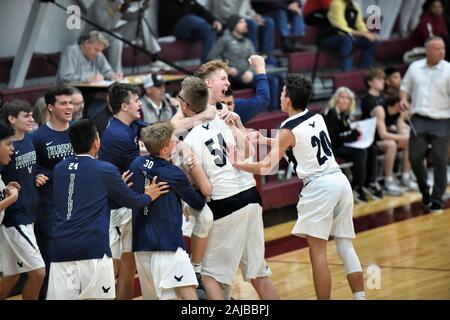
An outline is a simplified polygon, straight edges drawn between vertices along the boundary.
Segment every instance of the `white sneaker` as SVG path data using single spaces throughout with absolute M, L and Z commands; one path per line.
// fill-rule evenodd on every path
M 387 184 L 385 184 L 385 188 L 386 194 L 393 196 L 401 196 L 406 190 L 393 182 Z
M 403 187 L 407 189 L 406 191 L 418 191 L 419 189 L 417 183 L 415 182 L 410 178 L 408 179 L 402 179 L 401 182 L 401 187 Z

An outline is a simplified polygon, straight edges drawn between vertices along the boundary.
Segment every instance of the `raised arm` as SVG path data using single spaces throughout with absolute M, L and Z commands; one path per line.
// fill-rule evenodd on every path
M 263 175 L 268 175 L 272 174 L 273 170 L 277 165 L 288 149 L 295 145 L 295 137 L 289 129 L 282 129 L 275 143 L 272 144 L 271 150 L 267 156 L 261 161 L 254 163 L 246 163 L 242 157 L 236 149 L 230 151 L 228 156 L 233 165 L 237 168 L 251 173 Z

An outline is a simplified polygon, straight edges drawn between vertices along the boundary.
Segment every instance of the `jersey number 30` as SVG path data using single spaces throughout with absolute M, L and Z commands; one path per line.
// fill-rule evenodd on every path
M 331 143 L 325 132 L 326 131 L 321 131 L 318 138 L 317 136 L 311 136 L 311 143 L 312 147 L 318 147 L 317 154 L 316 156 L 318 161 L 319 165 L 323 165 L 328 159 L 328 157 L 332 156 L 331 145 Z M 322 148 L 325 155 L 323 157 L 321 152 Z
M 219 148 L 216 147 L 212 138 L 206 141 L 205 144 L 212 155 L 215 156 L 214 162 L 218 167 L 222 167 L 226 165 L 226 159 L 224 150 L 226 149 L 226 144 L 222 134 L 218 133 L 220 134 L 217 135 L 219 143 Z

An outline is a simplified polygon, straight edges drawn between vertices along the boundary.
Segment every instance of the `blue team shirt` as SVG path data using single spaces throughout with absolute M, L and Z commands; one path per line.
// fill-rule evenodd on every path
M 13 142 L 14 151 L 11 162 L 1 170 L 4 183 L 7 184 L 12 181 L 18 182 L 21 187 L 19 194 L 18 200 L 7 208 L 6 207 L 3 223 L 6 227 L 31 224 L 35 221 L 37 212 L 38 198 L 38 192 L 35 185 L 36 165 L 36 154 L 30 134 L 26 133 L 23 140 Z
M 105 161 L 109 162 L 116 166 L 119 170 L 122 173 L 128 170 L 131 162 L 139 156 L 140 152 L 138 140 L 140 136 L 140 132 L 142 128 L 148 125 L 146 122 L 140 121 L 135 121 L 130 125 L 125 124 L 116 118 L 113 117 L 109 122 L 108 126 L 105 130 L 102 137 L 100 150 L 99 151 L 99 159 Z
M 158 176 L 158 181 L 165 181 L 169 183 L 170 191 L 166 194 L 160 196 L 150 207 L 146 207 L 140 210 L 133 210 L 133 251 L 170 251 L 175 252 L 179 247 L 185 248 L 182 232 L 182 200 L 194 208 L 198 210 L 202 209 L 205 204 L 203 196 L 193 188 L 184 172 L 178 167 L 161 158 L 147 156 L 143 157 L 139 157 L 132 162 L 130 169 L 133 173 L 133 189 L 138 192 L 142 192 L 146 183 L 151 182 L 154 176 Z
M 109 199 L 112 198 L 122 206 L 138 210 L 151 204 L 151 198 L 147 195 L 134 192 L 122 181 L 119 171 L 111 164 L 100 160 L 96 160 L 89 156 L 73 156 L 60 162 L 54 169 L 54 194 L 56 215 L 52 240 L 51 257 L 51 262 L 75 261 L 89 259 L 99 259 L 106 255 L 111 257 L 109 238 L 110 212 Z
M 42 125 L 32 134 L 32 138 L 36 153 L 37 162 L 36 174 L 40 173 L 46 175 L 49 179 L 45 185 L 38 188 L 39 196 L 39 200 L 38 213 L 36 227 L 37 231 L 47 236 L 51 236 L 54 216 L 53 185 L 53 170 L 56 165 L 67 157 L 73 155 L 73 151 L 68 134 L 68 129 L 63 131 L 56 131 L 48 127 L 48 125 Z

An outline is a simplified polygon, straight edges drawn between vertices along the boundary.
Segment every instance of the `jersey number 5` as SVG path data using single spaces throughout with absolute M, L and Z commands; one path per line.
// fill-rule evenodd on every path
M 325 132 L 326 131 L 321 131 L 318 138 L 317 136 L 311 136 L 311 143 L 312 147 L 318 147 L 317 154 L 316 156 L 318 161 L 319 165 L 323 165 L 328 159 L 328 157 L 332 156 L 331 145 L 331 143 Z M 325 155 L 321 157 L 321 152 L 322 148 Z
M 216 157 L 214 160 L 215 164 L 219 167 L 222 167 L 226 165 L 226 159 L 224 150 L 226 149 L 226 144 L 224 139 L 221 133 L 220 132 L 217 136 L 219 141 L 219 148 L 218 148 L 214 146 L 214 142 L 212 138 L 206 141 L 205 144 L 212 155 Z

